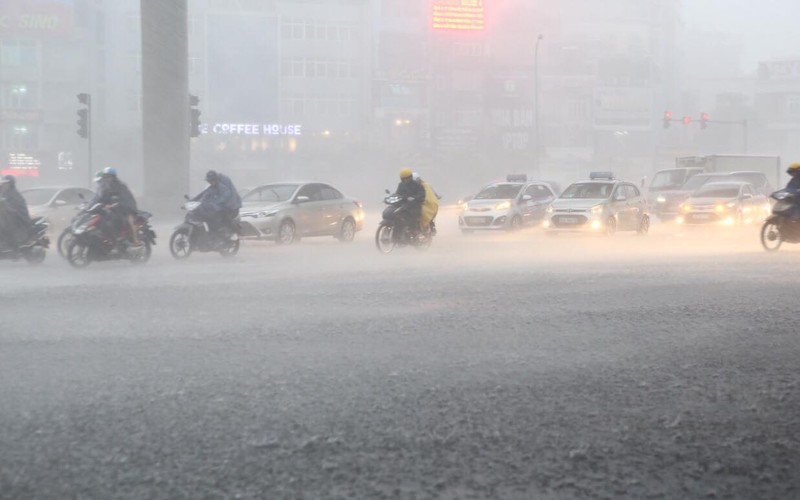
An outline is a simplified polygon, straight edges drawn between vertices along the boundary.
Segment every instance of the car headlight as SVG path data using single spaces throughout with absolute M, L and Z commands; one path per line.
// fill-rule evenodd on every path
M 691 212 L 692 208 L 693 207 L 689 204 L 688 204 L 685 203 L 680 205 L 680 210 L 685 213 Z
M 730 202 L 725 205 L 729 208 L 734 208 L 736 206 L 736 202 Z
M 666 197 L 662 195 L 658 195 L 660 196 L 657 196 L 656 201 L 658 203 L 666 203 Z
M 495 211 L 503 211 L 507 210 L 511 208 L 511 202 L 509 201 L 505 201 L 500 203 L 499 203 L 494 207 Z
M 590 209 L 591 213 L 595 214 L 599 214 L 603 212 L 604 208 L 604 205 L 597 205 L 595 206 L 594 206 Z
M 554 212 L 554 208 L 552 206 L 548 206 L 546 209 L 546 213 L 548 214 L 552 214 Z

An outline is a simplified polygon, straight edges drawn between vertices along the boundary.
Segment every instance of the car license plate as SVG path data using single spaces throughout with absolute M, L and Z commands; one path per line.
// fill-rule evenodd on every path
M 579 221 L 579 219 L 575 217 L 561 217 L 560 222 L 564 224 L 577 224 Z
M 702 213 L 695 213 L 697 214 L 693 214 L 693 218 L 698 219 L 708 219 L 712 216 L 710 214 Z

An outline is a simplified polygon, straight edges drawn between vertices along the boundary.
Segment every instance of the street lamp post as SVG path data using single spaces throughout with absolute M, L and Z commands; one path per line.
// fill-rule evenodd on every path
M 543 38 L 543 34 L 539 34 L 536 42 L 534 56 L 534 81 L 535 85 L 534 100 L 534 140 L 535 144 L 534 159 L 534 174 L 538 177 L 540 174 L 540 154 L 539 119 L 539 86 L 538 63 L 538 58 L 539 44 Z

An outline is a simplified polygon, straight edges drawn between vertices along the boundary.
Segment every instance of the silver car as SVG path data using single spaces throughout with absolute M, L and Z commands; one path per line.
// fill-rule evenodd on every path
M 291 244 L 302 237 L 319 236 L 333 236 L 344 242 L 352 241 L 356 233 L 363 229 L 364 213 L 361 203 L 346 197 L 338 190 L 328 184 L 318 183 L 276 183 L 255 187 L 242 198 L 242 207 L 240 214 L 242 237 L 272 240 L 279 244 Z
M 45 217 L 50 224 L 50 231 L 58 233 L 68 226 L 77 213 L 80 205 L 89 201 L 94 197 L 94 192 L 88 189 L 79 187 L 40 187 L 21 190 L 20 193 L 27 202 L 31 217 Z
M 550 183 L 535 181 L 537 182 L 510 182 L 490 184 L 484 188 L 467 202 L 461 204 L 461 212 L 459 216 L 459 227 L 463 233 L 469 233 L 475 230 L 504 230 L 513 231 L 527 225 L 537 225 L 545 215 L 545 209 L 557 197 Z
M 593 232 L 611 235 L 618 231 L 630 230 L 644 235 L 648 232 L 650 224 L 647 202 L 637 187 L 632 183 L 616 180 L 611 176 L 601 181 L 601 176 L 593 175 L 594 180 L 572 183 L 547 209 L 548 216 L 542 224 L 550 236 L 559 232 Z

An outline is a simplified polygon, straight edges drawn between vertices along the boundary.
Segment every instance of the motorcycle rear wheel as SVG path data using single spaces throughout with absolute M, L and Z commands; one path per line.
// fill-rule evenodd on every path
M 227 246 L 222 250 L 219 251 L 220 255 L 224 257 L 232 257 L 238 254 L 240 247 L 240 240 L 236 239 L 238 240 L 229 241 Z
M 152 247 L 150 241 L 142 240 L 143 248 L 133 249 L 134 253 L 130 257 L 130 262 L 137 265 L 146 263 L 150 260 L 152 253 Z
M 169 245 L 170 251 L 173 257 L 178 260 L 185 260 L 190 256 L 193 250 L 188 231 L 184 229 L 178 229 L 171 236 Z
M 38 265 L 42 263 L 46 257 L 46 251 L 44 247 L 38 246 L 34 246 L 27 249 L 23 254 L 24 259 L 31 265 Z
M 762 227 L 760 237 L 761 242 L 764 249 L 771 252 L 779 249 L 783 241 L 781 235 L 780 230 L 776 223 L 772 221 L 766 221 Z
M 88 266 L 91 262 L 89 247 L 74 240 L 68 245 L 67 255 L 67 259 L 71 266 L 77 268 L 83 268 Z
M 379 251 L 384 254 L 388 254 L 392 252 L 395 246 L 395 243 L 393 235 L 393 227 L 388 225 L 380 224 L 376 232 L 375 239 L 376 246 Z

